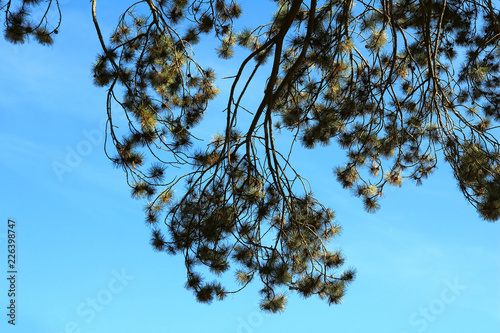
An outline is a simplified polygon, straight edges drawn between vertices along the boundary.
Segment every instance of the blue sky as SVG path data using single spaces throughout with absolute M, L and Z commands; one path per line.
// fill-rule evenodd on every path
M 103 153 L 102 122 L 105 116 L 105 90 L 93 87 L 90 66 L 100 48 L 93 28 L 88 1 L 63 1 L 64 22 L 54 46 L 44 48 L 34 44 L 14 46 L 0 40 L 0 152 L 0 171 L 3 176 L 0 235 L 1 275 L 6 275 L 6 242 L 7 218 L 15 219 L 17 226 L 18 275 L 17 322 L 15 329 L 6 323 L 7 283 L 5 277 L 0 280 L 1 332 L 65 333 L 70 332 L 274 332 L 278 331 L 363 332 L 381 333 L 446 332 L 500 332 L 500 224 L 483 222 L 459 192 L 450 170 L 444 165 L 419 188 L 408 182 L 401 188 L 388 189 L 379 212 L 370 215 L 362 210 L 362 202 L 337 185 L 331 170 L 342 158 L 334 147 L 329 147 L 311 151 L 298 151 L 296 166 L 310 181 L 317 197 L 335 211 L 344 233 L 332 243 L 332 248 L 342 248 L 347 258 L 347 265 L 358 269 L 357 279 L 350 287 L 343 304 L 331 307 L 316 298 L 304 299 L 290 293 L 287 309 L 282 315 L 266 315 L 258 310 L 258 285 L 254 285 L 222 302 L 206 305 L 197 303 L 191 292 L 184 289 L 185 273 L 182 258 L 153 252 L 149 244 L 150 233 L 144 222 L 143 203 L 132 199 L 121 170 L 114 169 Z M 112 7 L 117 1 L 98 7 L 106 29 L 111 27 L 117 14 Z M 247 24 L 264 19 L 271 4 L 262 0 L 262 5 L 249 12 Z M 235 67 L 215 63 L 209 65 L 231 72 Z M 71 165 L 63 172 L 55 166 Z

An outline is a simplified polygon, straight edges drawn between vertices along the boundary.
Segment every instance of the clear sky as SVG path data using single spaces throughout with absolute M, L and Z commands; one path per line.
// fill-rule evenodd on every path
M 121 170 L 114 169 L 103 153 L 102 122 L 105 117 L 105 89 L 93 87 L 90 66 L 100 48 L 92 25 L 89 1 L 62 1 L 64 20 L 55 44 L 49 48 L 32 44 L 13 46 L 0 39 L 0 171 L 2 178 L 0 241 L 0 331 L 29 333 L 190 332 L 336 332 L 407 333 L 422 332 L 487 333 L 500 332 L 500 224 L 484 222 L 460 194 L 450 171 L 444 164 L 420 188 L 407 181 L 402 188 L 388 188 L 379 212 L 370 215 L 362 210 L 362 202 L 337 185 L 331 169 L 343 159 L 336 149 L 329 147 L 313 151 L 297 151 L 297 168 L 310 180 L 316 196 L 335 211 L 344 233 L 332 243 L 332 248 L 342 248 L 347 258 L 347 265 L 358 269 L 357 279 L 350 287 L 341 305 L 331 306 L 315 298 L 306 299 L 290 294 L 287 310 L 280 315 L 266 315 L 258 310 L 258 284 L 254 284 L 242 292 L 210 305 L 198 304 L 192 293 L 184 289 L 185 273 L 182 258 L 153 252 L 149 244 L 150 233 L 144 222 L 143 203 L 132 199 Z M 7 324 L 7 218 L 15 219 L 17 227 L 17 315 L 15 328 Z M 247 25 L 270 16 L 272 3 L 263 0 L 244 18 Z M 105 29 L 111 28 L 118 13 L 112 8 L 119 1 L 103 2 L 98 7 Z M 232 65 L 208 64 L 216 69 L 224 67 L 228 73 L 235 69 Z

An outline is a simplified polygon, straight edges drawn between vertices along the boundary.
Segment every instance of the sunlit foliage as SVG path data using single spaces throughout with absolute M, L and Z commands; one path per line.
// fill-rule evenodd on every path
M 345 261 L 341 252 L 329 249 L 329 241 L 341 232 L 332 212 L 315 199 L 307 182 L 292 165 L 290 158 L 295 141 L 308 148 L 336 143 L 346 152 L 347 163 L 334 166 L 334 178 L 362 199 L 367 212 L 377 211 L 385 185 L 401 187 L 407 179 L 419 184 L 436 169 L 438 157 L 450 164 L 461 191 L 485 220 L 494 221 L 500 218 L 500 152 L 498 143 L 500 63 L 500 13 L 492 0 L 385 0 L 363 1 L 344 0 L 276 1 L 276 10 L 268 24 L 236 31 L 233 24 L 244 12 L 236 2 L 225 0 L 151 0 L 134 2 L 120 17 L 115 31 L 107 42 L 100 33 L 95 0 L 92 4 L 93 18 L 103 50 L 93 65 L 94 84 L 108 88 L 108 139 L 113 163 L 124 170 L 134 198 L 147 198 L 146 220 L 152 227 L 152 244 L 156 250 L 184 255 L 187 274 L 186 288 L 193 290 L 199 302 L 208 302 L 238 291 L 255 279 L 261 280 L 262 309 L 274 312 L 284 311 L 289 289 L 305 297 L 317 295 L 331 304 L 338 304 L 355 275 L 354 269 L 339 270 Z M 238 51 L 247 57 L 237 65 L 225 110 L 218 110 L 226 119 L 225 128 L 214 129 L 214 137 L 201 145 L 194 131 L 218 93 L 216 75 L 192 50 L 203 38 L 218 40 L 213 52 L 223 61 L 230 61 Z M 2 9 L 6 12 L 6 39 L 20 44 L 33 35 L 41 44 L 49 44 L 57 28 L 49 29 L 44 16 L 39 25 L 27 21 L 27 9 L 45 1 L 23 1 L 17 10 L 4 0 Z M 264 93 L 253 107 L 241 104 L 257 71 L 267 72 Z M 289 131 L 294 139 L 288 152 L 279 151 L 275 144 L 281 130 Z M 218 278 L 235 266 L 233 272 L 241 288 L 229 291 Z M 206 267 L 217 279 L 208 282 L 199 269 Z M 237 122 L 246 111 L 251 112 L 250 123 Z M 188 172 L 175 173 L 176 166 Z

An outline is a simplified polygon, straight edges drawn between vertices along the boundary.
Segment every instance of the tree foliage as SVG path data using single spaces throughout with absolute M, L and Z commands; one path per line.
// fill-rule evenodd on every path
M 353 269 L 339 270 L 345 261 L 341 252 L 329 250 L 328 242 L 340 232 L 332 211 L 315 199 L 307 181 L 293 168 L 290 158 L 295 141 L 310 149 L 336 142 L 346 151 L 347 163 L 335 167 L 334 175 L 343 186 L 362 198 L 367 212 L 377 211 L 385 185 L 400 186 L 406 178 L 420 184 L 436 167 L 440 156 L 452 167 L 460 190 L 485 220 L 494 221 L 500 218 L 500 152 L 498 143 L 500 64 L 500 12 L 493 0 L 356 0 L 278 0 L 270 23 L 247 29 L 236 29 L 234 23 L 243 14 L 241 6 L 230 0 L 147 0 L 135 2 L 121 14 L 108 43 L 100 33 L 95 0 L 91 1 L 93 18 L 103 51 L 93 66 L 94 84 L 108 88 L 108 146 L 116 148 L 109 156 L 115 165 L 125 171 L 134 198 L 147 198 L 146 219 L 152 227 L 152 244 L 156 250 L 183 254 L 187 272 L 187 288 L 193 290 L 199 302 L 209 302 L 240 290 L 256 278 L 262 281 L 262 309 L 276 312 L 285 309 L 287 289 L 306 297 L 317 295 L 331 304 L 340 302 L 355 273 Z M 192 50 L 202 38 L 219 41 L 214 51 L 221 59 L 231 59 L 236 51 L 245 55 L 234 75 L 224 111 L 226 123 L 207 144 L 199 141 L 195 131 L 218 92 L 215 73 Z M 19 44 L 32 35 L 42 44 L 49 44 L 59 24 L 49 29 L 44 15 L 38 25 L 27 20 L 29 8 L 36 5 L 57 6 L 57 1 L 22 1 L 14 11 L 10 1 L 0 3 L 6 14 L 5 38 Z M 258 71 L 267 73 L 264 92 L 256 105 L 249 108 L 242 104 Z M 204 266 L 217 278 L 232 267 L 240 288 L 229 290 L 218 281 L 209 282 L 201 275 Z M 277 140 L 281 131 L 292 133 L 289 151 L 277 149 Z M 171 167 L 189 171 L 177 175 Z M 118 119 L 125 114 L 125 125 Z M 185 189 L 174 192 L 183 183 Z
M 49 45 L 53 43 L 53 35 L 57 34 L 61 21 L 61 13 L 58 1 L 28 0 L 0 1 L 0 9 L 5 13 L 4 22 L 4 36 L 6 40 L 14 44 L 24 44 L 31 36 L 39 43 L 43 45 Z M 56 11 L 58 15 L 58 20 L 49 24 L 48 15 L 50 11 Z M 34 10 L 40 10 L 41 8 L 43 11 L 40 17 L 34 18 L 31 15 Z M 43 3 L 44 6 L 39 6 Z

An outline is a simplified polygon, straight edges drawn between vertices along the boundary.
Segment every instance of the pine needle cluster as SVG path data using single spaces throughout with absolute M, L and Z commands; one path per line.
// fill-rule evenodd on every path
M 0 2 L 0 10 L 5 11 L 4 32 L 4 36 L 7 41 L 16 44 L 24 44 L 31 37 L 37 42 L 42 45 L 51 45 L 53 42 L 53 36 L 57 34 L 61 21 L 61 16 L 58 1 L 46 3 L 46 8 L 42 8 L 44 14 L 40 17 L 33 18 L 31 13 L 45 1 L 37 0 L 10 0 L 8 1 Z M 48 16 L 53 12 L 57 13 L 58 18 L 55 22 L 50 22 L 54 26 L 49 25 Z

